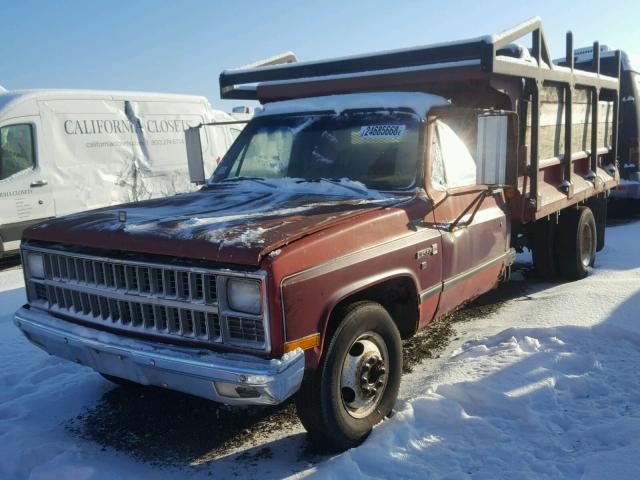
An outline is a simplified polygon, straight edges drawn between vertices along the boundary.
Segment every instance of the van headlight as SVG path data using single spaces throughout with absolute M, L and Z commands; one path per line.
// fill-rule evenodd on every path
M 230 307 L 235 311 L 259 315 L 262 311 L 262 294 L 261 283 L 258 281 L 245 279 L 229 278 L 227 282 L 227 300 Z
M 45 278 L 44 258 L 42 254 L 31 253 L 27 253 L 26 259 L 27 269 L 30 278 L 43 279 Z

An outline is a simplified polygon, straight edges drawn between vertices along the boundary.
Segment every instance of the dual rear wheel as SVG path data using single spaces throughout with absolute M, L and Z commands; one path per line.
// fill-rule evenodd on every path
M 588 268 L 594 265 L 596 251 L 599 246 L 599 235 L 594 215 L 591 209 L 585 205 L 576 208 L 568 209 L 562 212 L 557 224 L 551 220 L 538 221 L 533 227 L 533 233 L 532 246 L 534 267 L 539 275 L 547 280 L 560 276 L 568 280 L 576 280 L 584 278 L 588 272 Z

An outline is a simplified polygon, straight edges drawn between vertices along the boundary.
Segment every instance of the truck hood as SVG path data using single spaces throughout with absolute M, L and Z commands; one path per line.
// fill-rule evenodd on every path
M 292 180 L 247 180 L 211 184 L 196 192 L 80 213 L 36 225 L 25 232 L 25 240 L 52 242 L 94 248 L 136 252 L 244 265 L 258 265 L 263 256 L 297 239 L 375 209 L 387 207 L 399 202 L 404 198 L 386 195 L 374 190 L 370 190 L 360 183 L 344 180 L 337 183 L 323 181 L 307 182 Z

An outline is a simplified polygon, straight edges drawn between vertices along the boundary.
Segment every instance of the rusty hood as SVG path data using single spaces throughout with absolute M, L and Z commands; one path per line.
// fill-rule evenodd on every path
M 359 183 L 343 180 L 339 182 L 315 181 L 245 179 L 231 182 L 213 183 L 196 192 L 112 207 L 71 215 L 37 225 L 26 231 L 23 237 L 27 240 L 50 242 L 109 250 L 117 250 L 247 265 L 257 265 L 263 256 L 297 239 L 375 209 L 385 208 L 399 202 L 403 199 L 368 189 Z

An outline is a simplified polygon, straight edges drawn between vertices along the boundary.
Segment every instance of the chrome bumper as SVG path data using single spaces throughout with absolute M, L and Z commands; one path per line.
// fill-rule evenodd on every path
M 50 354 L 88 366 L 99 372 L 130 380 L 143 385 L 153 385 L 183 392 L 231 405 L 279 404 L 298 391 L 302 381 L 305 365 L 304 352 L 299 349 L 284 356 L 280 359 L 265 359 L 245 354 L 221 353 L 201 349 L 180 347 L 133 339 L 77 325 L 54 317 L 37 309 L 21 308 L 14 314 L 14 323 L 32 343 Z

